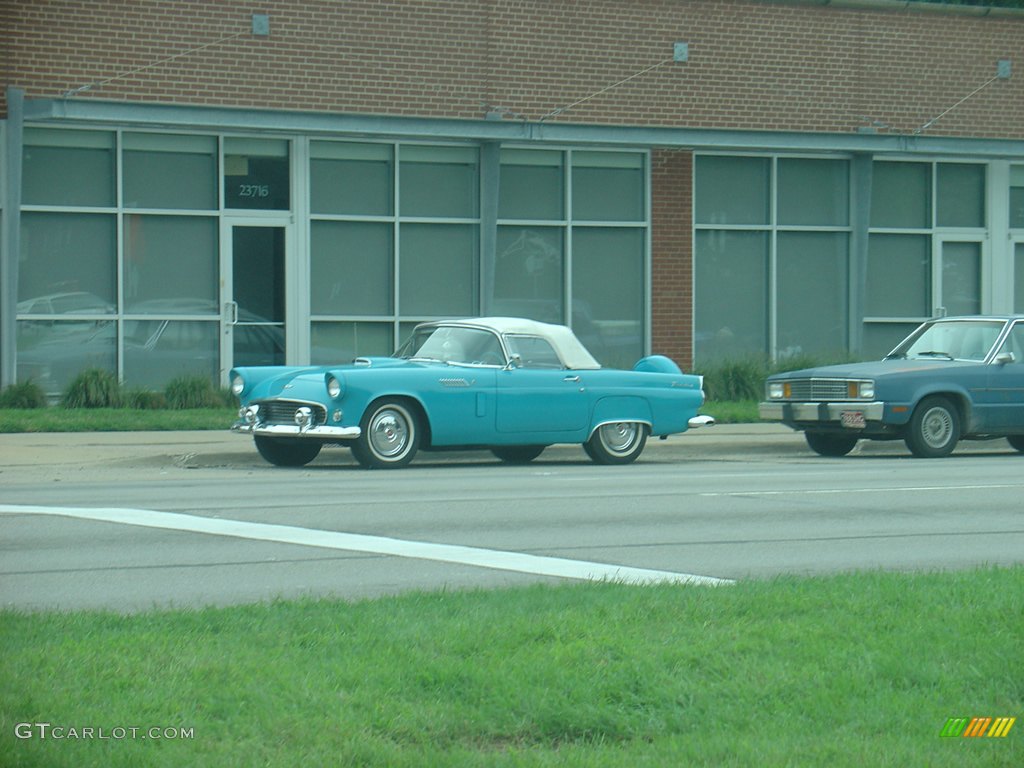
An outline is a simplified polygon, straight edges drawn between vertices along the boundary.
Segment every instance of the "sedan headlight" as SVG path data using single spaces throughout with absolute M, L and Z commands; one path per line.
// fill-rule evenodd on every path
M 859 383 L 858 392 L 860 399 L 875 399 L 875 383 L 872 381 L 863 381 Z
M 332 399 L 336 399 L 341 396 L 343 389 L 342 383 L 340 379 L 334 375 L 328 374 L 326 378 L 326 385 L 328 394 Z
M 236 373 L 231 377 L 231 391 L 233 395 L 240 396 L 245 388 L 245 382 L 242 376 Z
M 768 382 L 768 399 L 783 399 L 786 395 L 786 387 L 784 383 L 780 382 Z

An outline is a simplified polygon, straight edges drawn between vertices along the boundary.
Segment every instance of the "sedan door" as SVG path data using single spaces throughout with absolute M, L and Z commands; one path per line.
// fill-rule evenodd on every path
M 524 367 L 499 371 L 497 378 L 497 416 L 496 425 L 498 433 L 539 434 L 543 433 L 584 431 L 587 427 L 590 407 L 590 395 L 585 384 L 586 371 L 576 371 L 564 369 L 545 369 Z
M 989 383 L 990 405 L 991 414 L 987 426 L 994 432 L 1013 434 L 1024 434 L 1024 320 L 1014 324 L 998 354 L 1009 353 L 1013 355 L 1012 362 L 992 363 L 988 366 L 990 370 Z

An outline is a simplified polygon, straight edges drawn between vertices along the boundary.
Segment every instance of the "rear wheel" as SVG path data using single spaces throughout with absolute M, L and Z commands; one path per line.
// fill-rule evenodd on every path
M 1009 444 L 1015 449 L 1020 452 L 1024 452 L 1024 435 L 1016 435 L 1007 437 Z
M 259 453 L 268 462 L 277 466 L 304 466 L 316 458 L 321 449 L 322 445 L 316 442 L 284 437 L 268 437 L 260 435 L 254 436 L 255 444 Z
M 598 427 L 584 445 L 584 449 L 594 462 L 607 465 L 632 463 L 643 451 L 647 438 L 647 426 L 638 422 L 616 422 Z
M 916 458 L 936 458 L 948 456 L 954 449 L 960 437 L 960 419 L 958 410 L 949 399 L 939 396 L 925 398 L 917 407 L 911 419 L 905 441 L 907 446 Z
M 406 402 L 396 399 L 382 399 L 370 404 L 361 421 L 361 435 L 352 445 L 352 452 L 357 461 L 366 468 L 397 468 L 407 465 L 416 454 L 420 440 L 420 427 L 418 417 Z
M 519 446 L 496 446 L 491 448 L 492 453 L 499 459 L 504 462 L 514 464 L 523 464 L 528 463 L 539 456 L 547 446 L 543 445 L 523 445 Z
M 813 451 L 822 456 L 833 457 L 840 457 L 849 454 L 858 442 L 858 437 L 818 432 L 805 432 L 805 438 L 808 445 Z

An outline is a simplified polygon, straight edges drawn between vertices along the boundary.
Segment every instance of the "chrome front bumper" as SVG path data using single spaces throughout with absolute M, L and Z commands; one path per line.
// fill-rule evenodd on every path
M 271 425 L 251 424 L 239 422 L 230 427 L 232 431 L 242 434 L 251 435 L 312 438 L 334 440 L 353 440 L 359 438 L 361 434 L 360 427 L 337 427 L 324 425 L 302 428 L 296 425 L 275 424 Z
M 808 403 L 790 402 L 763 402 L 759 404 L 759 415 L 761 419 L 771 421 L 798 422 L 839 422 L 844 412 L 858 412 L 863 413 L 865 421 L 883 421 L 885 402 L 852 402 L 812 402 Z

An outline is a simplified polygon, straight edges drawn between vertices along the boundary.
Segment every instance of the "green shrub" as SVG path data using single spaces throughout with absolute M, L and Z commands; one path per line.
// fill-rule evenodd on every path
M 36 384 L 30 380 L 25 382 L 9 386 L 0 393 L 0 408 L 30 409 L 47 407 L 48 403 L 45 392 Z
M 156 392 L 144 389 L 136 389 L 125 392 L 123 402 L 124 407 L 143 410 L 158 410 L 167 408 L 167 400 L 164 392 Z
M 709 400 L 724 401 L 735 401 L 761 399 L 764 389 L 764 381 L 769 372 L 768 359 L 758 356 L 719 361 L 696 369 L 704 375 L 704 390 Z
M 168 383 L 164 393 L 167 407 L 174 409 L 215 408 L 221 407 L 225 404 L 222 394 L 216 389 L 208 378 L 201 376 L 183 376 L 174 379 Z
M 121 388 L 115 374 L 99 368 L 91 368 L 83 371 L 69 384 L 62 398 L 62 404 L 69 408 L 101 408 L 120 407 L 123 398 Z

